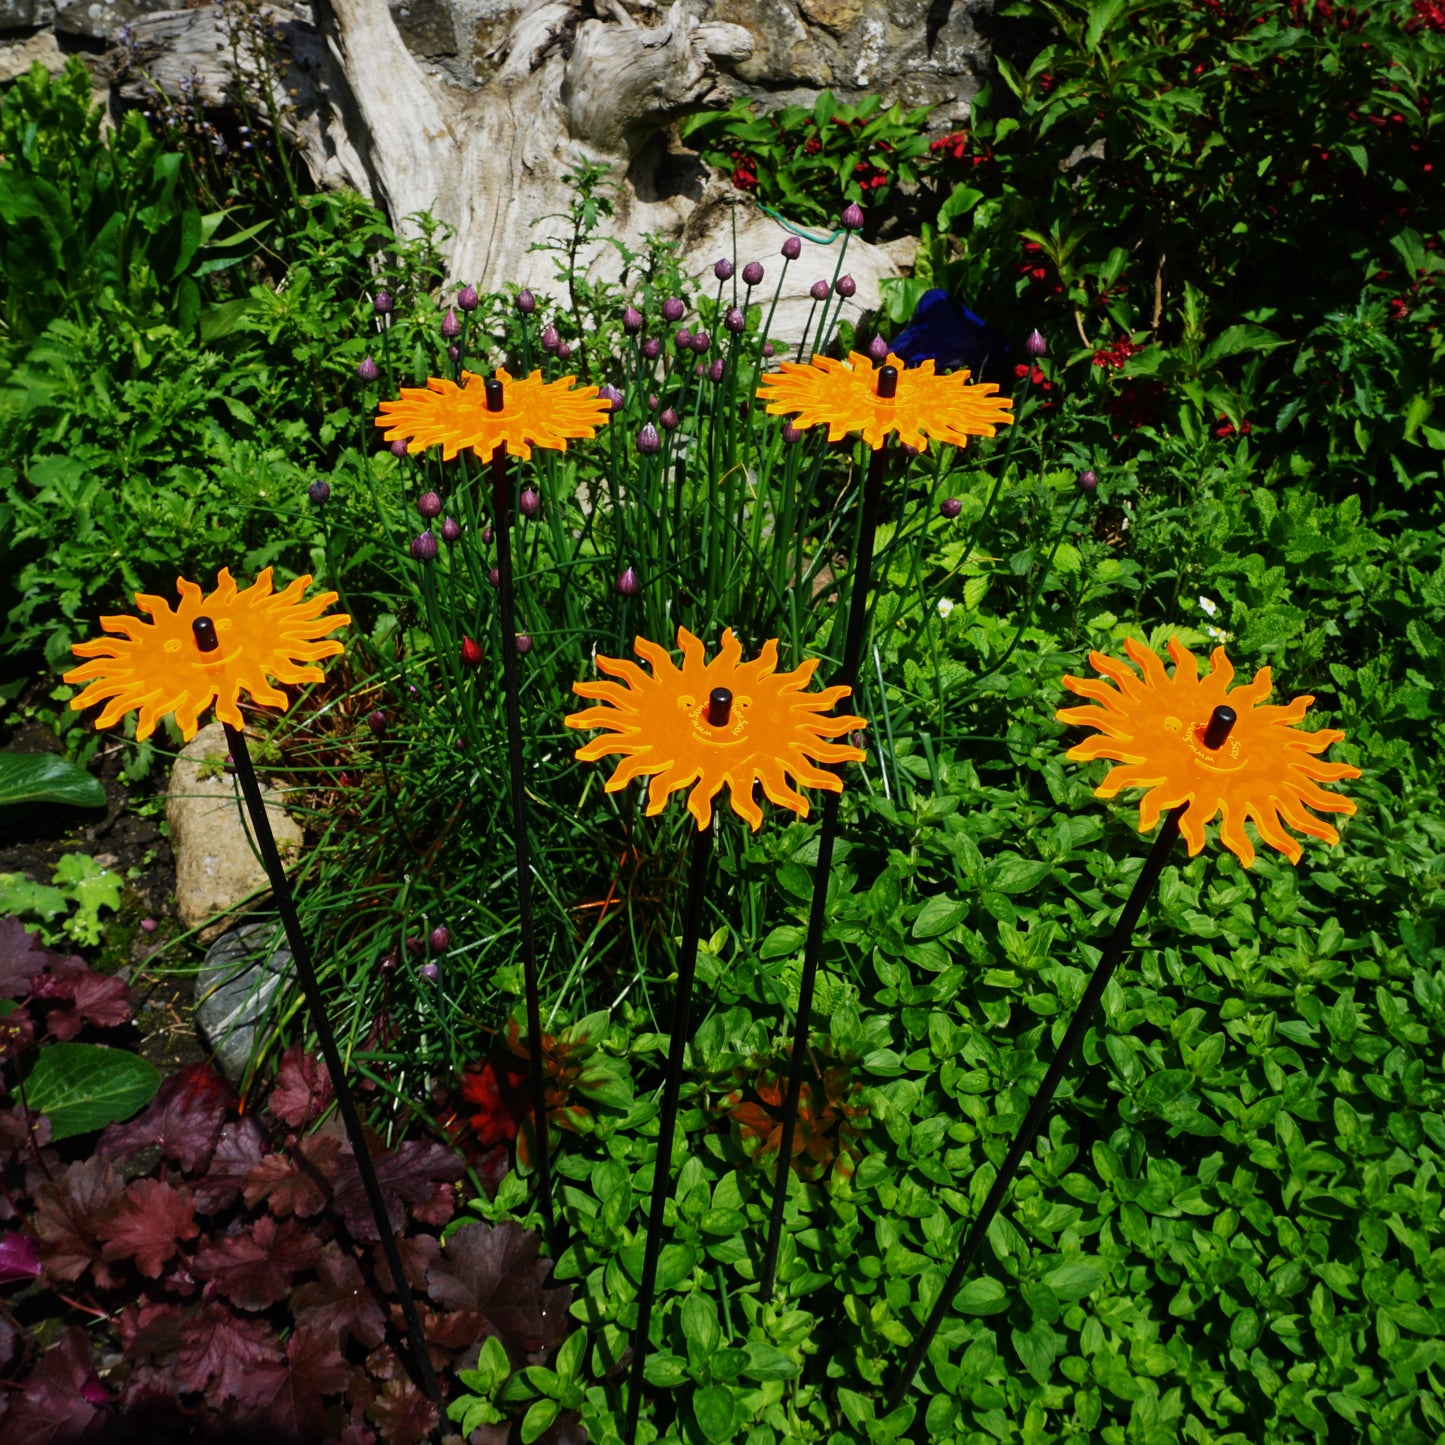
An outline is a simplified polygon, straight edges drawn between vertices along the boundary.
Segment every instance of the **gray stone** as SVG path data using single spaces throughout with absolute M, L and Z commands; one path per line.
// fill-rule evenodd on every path
M 234 911 L 241 903 L 267 890 L 269 882 L 255 846 L 238 781 L 225 773 L 224 760 L 229 750 L 222 724 L 213 723 L 200 730 L 182 750 L 173 768 L 168 790 L 167 817 L 175 858 L 177 911 L 184 927 L 191 930 Z M 276 791 L 262 785 L 268 816 L 283 862 L 301 848 L 302 830 L 287 814 Z M 223 919 L 201 932 L 203 942 L 217 936 L 226 925 Z
M 51 0 L 0 0 L 0 34 L 52 24 L 55 14 L 55 7 Z
M 54 7 L 54 26 L 57 33 L 100 40 L 113 40 L 120 27 L 160 8 L 149 0 L 56 0 Z
M 0 41 L 0 84 L 8 84 L 27 72 L 36 61 L 42 63 L 50 74 L 57 75 L 65 69 L 66 58 L 51 30 L 38 30 L 31 34 Z M 0 0 L 0 14 L 3 14 L 4 0 Z M 0 24 L 0 33 L 5 28 Z
M 195 982 L 196 1023 L 207 1044 L 214 1050 L 218 1067 L 227 1080 L 238 1087 L 242 1082 L 259 1033 L 269 1016 L 277 989 L 295 979 L 295 965 L 288 947 L 270 948 L 278 929 L 271 923 L 250 923 L 223 934 L 208 950 Z

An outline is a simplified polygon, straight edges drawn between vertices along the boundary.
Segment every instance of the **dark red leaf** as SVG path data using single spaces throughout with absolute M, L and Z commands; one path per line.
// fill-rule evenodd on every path
M 260 1310 L 278 1302 L 290 1292 L 292 1275 L 315 1265 L 322 1248 L 314 1233 L 294 1220 L 279 1222 L 265 1214 L 245 1232 L 207 1244 L 198 1249 L 190 1266 L 197 1278 L 214 1280 L 221 1293 L 243 1309 Z
M 428 1292 L 432 1300 L 447 1309 L 480 1312 L 516 1358 L 538 1357 L 560 1342 L 570 1327 L 571 1288 L 546 1284 L 552 1263 L 539 1258 L 539 1235 L 507 1220 L 499 1225 L 467 1224 L 448 1237 L 441 1257 L 428 1274 Z
M 264 1200 L 271 1213 L 282 1218 L 294 1213 L 299 1218 L 310 1218 L 321 1212 L 343 1170 L 344 1143 L 334 1136 L 319 1133 L 293 1145 L 290 1156 L 277 1153 L 267 1155 L 254 1166 L 245 1181 L 245 1199 L 248 1206 Z
M 385 1315 L 368 1288 L 357 1262 L 333 1245 L 327 1246 L 317 1264 L 318 1281 L 304 1285 L 293 1295 L 292 1312 L 299 1328 L 304 1325 L 329 1331 L 337 1338 L 347 1334 L 368 1350 L 376 1348 L 384 1338 Z
M 165 1302 L 157 1303 L 144 1300 L 137 1305 L 124 1308 L 116 1321 L 116 1331 L 128 1356 L 136 1359 L 176 1353 L 180 1347 L 183 1327 L 187 1317 L 181 1306 Z
M 131 1017 L 128 986 L 123 979 L 98 974 L 86 967 L 83 974 L 76 975 L 70 980 L 73 1002 L 68 1008 L 53 1009 L 47 1014 L 46 1023 L 49 1032 L 56 1040 L 67 1041 L 74 1038 L 86 1024 L 98 1027 L 114 1027 L 128 1022 Z
M 376 1437 L 374 1432 L 362 1425 L 353 1424 L 347 1426 L 338 1439 L 335 1445 L 376 1445 Z
M 124 1124 L 112 1124 L 103 1131 L 97 1143 L 97 1153 L 106 1158 L 125 1157 L 147 1147 L 158 1146 L 165 1157 L 176 1162 L 189 1174 L 204 1171 L 217 1145 L 224 1121 L 236 1106 L 236 1096 L 228 1084 L 205 1063 L 195 1063 L 186 1066 L 163 1082 L 149 1106 L 136 1118 Z
M 421 1392 L 404 1377 L 395 1377 L 389 1380 L 367 1412 L 367 1418 L 376 1426 L 385 1445 L 418 1445 L 431 1434 L 439 1422 L 436 1410 Z
M 50 1123 L 44 1115 L 17 1105 L 0 1113 L 0 1155 L 17 1154 L 30 1149 L 30 1137 L 33 1132 L 36 1146 L 43 1146 L 49 1142 L 51 1131 Z
M 308 1120 L 318 1118 L 329 1104 L 333 1095 L 332 1083 L 323 1061 L 304 1053 L 301 1045 L 293 1045 L 284 1052 L 278 1068 L 276 1087 L 271 1092 L 268 1102 L 272 1113 L 294 1127 L 302 1127 Z
M 434 1142 L 412 1140 L 389 1152 L 384 1152 L 373 1158 L 392 1234 L 399 1234 L 405 1223 L 405 1206 L 432 1205 L 439 1185 L 455 1183 L 465 1173 L 461 1157 Z M 332 1202 L 349 1232 L 357 1239 L 376 1243 L 381 1238 L 366 1198 L 359 1169 L 354 1158 L 346 1160 Z
M 246 1399 L 249 1376 L 280 1364 L 282 1356 L 275 1332 L 262 1321 L 244 1318 L 219 1301 L 211 1301 L 186 1321 L 182 1334 L 177 1381 L 183 1391 L 205 1393 L 227 1399 Z
M 318 1440 L 324 1432 L 324 1395 L 339 1393 L 347 1382 L 348 1370 L 332 1339 L 314 1329 L 299 1326 L 288 1339 L 286 1364 L 258 1369 L 248 1379 L 243 1406 L 245 1416 L 262 1423 L 282 1439 L 300 1441 Z
M 0 997 L 21 998 L 29 994 L 36 980 L 44 968 L 49 956 L 41 945 L 38 932 L 27 931 L 16 916 L 0 917 Z
M 108 1404 L 108 1397 L 95 1374 L 90 1355 L 89 1337 L 84 1329 L 78 1326 L 69 1329 L 41 1359 L 18 1396 L 13 1398 L 5 1422 L 4 1441 L 36 1445 L 66 1445 L 94 1432 L 104 1418 L 98 1406 Z
M 181 1242 L 196 1237 L 200 1231 L 194 1220 L 194 1201 L 188 1188 L 177 1189 L 161 1181 L 142 1178 L 131 1183 L 99 1232 L 104 1242 L 103 1259 L 113 1261 L 134 1257 L 137 1269 L 148 1278 L 158 1278 L 165 1262 L 178 1252 Z
M 192 1186 L 198 1211 L 204 1214 L 213 1214 L 229 1207 L 240 1196 L 245 1181 L 251 1170 L 265 1154 L 265 1133 L 254 1118 L 247 1117 L 242 1119 L 229 1119 L 222 1127 L 207 1173 Z
M 396 1242 L 407 1281 L 415 1291 L 426 1289 L 430 1268 L 440 1255 L 441 1249 L 439 1241 L 432 1235 L 398 1236 Z M 372 1251 L 374 1272 L 381 1287 L 387 1294 L 396 1294 L 389 1265 L 379 1244 Z
M 36 1186 L 34 1227 L 45 1272 L 49 1279 L 66 1282 L 77 1280 L 87 1267 L 93 1267 L 97 1284 L 107 1288 L 114 1279 L 101 1261 L 100 1241 L 111 1214 L 123 1192 L 124 1187 L 107 1160 L 92 1158 L 69 1165 L 61 1176 Z
M 24 1231 L 16 1230 L 0 1235 L 0 1284 L 7 1284 L 36 1278 L 42 1271 L 33 1237 Z

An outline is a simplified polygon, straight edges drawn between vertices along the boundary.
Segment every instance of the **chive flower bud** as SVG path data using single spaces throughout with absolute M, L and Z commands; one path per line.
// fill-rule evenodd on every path
M 445 952 L 450 947 L 451 937 L 449 929 L 443 925 L 439 925 L 432 929 L 428 941 L 432 952 L 437 953 Z
M 416 502 L 417 511 L 424 518 L 430 520 L 440 515 L 442 508 L 442 502 L 437 492 L 429 490 L 421 495 Z
M 711 381 L 715 383 L 721 383 L 725 373 L 725 363 L 723 358 L 719 357 L 713 361 L 708 370 L 708 374 Z
M 684 303 L 680 298 L 672 297 L 664 301 L 661 308 L 663 319 L 670 324 L 674 324 L 685 315 L 686 308 Z
M 810 295 L 815 302 L 827 301 L 830 291 L 829 283 L 824 279 L 816 280 L 810 289 Z
M 515 304 L 518 311 L 524 315 L 530 315 L 536 310 L 536 299 L 529 289 L 523 289 L 516 298 Z
M 764 269 L 760 262 L 754 261 L 745 265 L 741 274 L 745 284 L 749 287 L 754 287 L 761 283 L 764 277 Z
M 636 445 L 639 453 L 648 456 L 657 454 L 661 446 L 661 440 L 656 428 L 651 422 L 646 422 L 639 432 Z
M 461 357 L 461 348 L 456 344 L 452 344 L 447 347 L 447 354 L 450 360 L 454 363 L 458 362 Z
M 838 278 L 834 288 L 839 296 L 845 298 L 851 298 L 856 292 L 856 282 L 850 275 L 846 274 Z
M 376 381 L 379 375 L 379 369 L 374 359 L 368 355 L 357 367 L 357 375 L 365 383 L 370 383 Z
M 662 342 L 657 338 L 648 338 L 642 343 L 641 354 L 647 361 L 656 361 L 661 353 Z
M 658 419 L 660 426 L 667 431 L 675 430 L 680 420 L 678 413 L 673 408 L 669 407 L 661 412 Z
M 427 530 L 414 538 L 411 544 L 411 552 L 414 559 L 427 563 L 432 561 L 437 557 L 438 547 L 436 538 L 431 531 Z
M 724 327 L 730 332 L 735 334 L 743 332 L 746 327 L 746 319 L 742 310 L 737 307 L 731 307 L 724 316 Z
M 516 635 L 515 641 L 515 645 L 517 653 L 525 656 L 532 650 L 533 640 L 529 634 L 523 633 Z
M 799 237 L 790 235 L 783 241 L 780 252 L 787 261 L 797 260 L 801 253 L 801 241 Z
M 875 336 L 869 343 L 867 349 L 868 356 L 876 363 L 881 363 L 886 360 L 888 353 L 888 343 L 880 336 Z
M 1078 474 L 1076 482 L 1080 489 L 1091 494 L 1097 487 L 1097 475 L 1092 469 L 1086 469 Z
M 629 304 L 624 309 L 622 316 L 622 323 L 625 334 L 637 334 L 642 328 L 644 319 L 641 313 Z
M 500 584 L 500 569 L 494 566 L 490 570 L 488 576 L 489 585 L 496 589 Z
M 449 516 L 444 519 L 441 530 L 441 534 L 444 541 L 451 543 L 457 541 L 462 532 L 462 526 L 453 518 Z
M 1025 349 L 1030 358 L 1038 359 L 1047 353 L 1047 344 L 1040 332 L 1035 327 L 1025 340 Z
M 376 292 L 373 302 L 373 307 L 376 314 L 384 316 L 390 314 L 394 309 L 395 302 L 391 294 L 384 290 Z
M 608 383 L 599 388 L 598 394 L 599 398 L 609 403 L 611 412 L 615 413 L 621 410 L 624 404 L 624 396 L 622 392 Z
M 775 348 L 771 342 L 764 342 L 762 349 L 762 354 L 764 358 L 771 359 L 775 354 Z
M 956 519 L 961 514 L 962 508 L 961 500 L 956 498 L 947 498 L 941 502 L 939 509 L 941 517 L 950 520 Z
M 382 710 L 373 710 L 366 716 L 366 724 L 375 737 L 380 738 L 384 736 L 387 730 L 387 716 Z
M 461 644 L 460 653 L 461 661 L 467 666 L 473 668 L 479 666 L 483 658 L 483 651 L 480 645 L 469 636 L 464 636 Z
M 786 421 L 781 430 L 782 439 L 786 445 L 793 445 L 800 441 L 803 435 L 802 431 L 795 427 L 791 421 Z
M 528 518 L 536 517 L 540 509 L 541 501 L 539 493 L 533 488 L 529 486 L 524 489 L 520 495 L 518 506 L 522 515 Z
M 621 596 L 630 598 L 638 595 L 641 589 L 640 580 L 634 568 L 630 564 L 619 576 L 615 584 L 615 590 Z
M 490 523 L 484 525 L 481 536 L 484 546 L 491 546 L 493 539 L 493 530 Z
M 421 966 L 419 970 L 420 976 L 430 982 L 437 982 L 439 979 L 439 970 L 437 964 L 429 961 Z
M 543 349 L 549 352 L 554 352 L 560 344 L 560 336 L 555 326 L 549 323 L 544 329 L 540 338 L 540 343 Z
M 454 310 L 449 308 L 441 323 L 441 334 L 449 340 L 458 336 L 461 330 L 461 324 L 456 315 Z
M 311 483 L 308 489 L 308 494 L 312 502 L 318 506 L 322 506 L 328 501 L 331 489 L 328 483 L 323 479 L 317 479 Z
M 458 293 L 457 306 L 465 312 L 470 313 L 477 309 L 479 302 L 478 293 L 473 285 L 468 284 Z
M 863 210 L 857 202 L 852 202 L 842 212 L 840 221 L 843 228 L 854 231 L 862 229 L 865 219 Z
M 689 347 L 691 343 L 692 337 L 690 330 L 684 327 L 679 329 L 675 334 L 674 341 L 678 349 L 685 349 Z
M 734 273 L 734 264 L 730 259 L 722 258 L 715 263 L 714 274 L 721 281 L 725 281 L 731 278 Z
M 572 349 L 569 343 L 564 341 L 559 343 L 556 349 L 557 360 L 566 362 L 572 353 Z
M 399 459 L 408 455 L 408 444 L 406 440 L 398 438 L 390 443 L 390 449 L 393 455 Z
M 705 331 L 700 331 L 692 335 L 691 342 L 691 348 L 696 355 L 704 355 L 710 347 L 710 335 Z

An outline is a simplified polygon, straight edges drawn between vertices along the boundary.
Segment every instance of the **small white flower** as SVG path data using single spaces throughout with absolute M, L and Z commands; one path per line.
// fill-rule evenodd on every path
M 1208 616 L 1213 617 L 1217 615 L 1219 610 L 1218 604 L 1204 596 L 1200 596 L 1198 600 L 1200 607 L 1205 611 Z
M 955 604 L 953 600 L 945 597 L 940 599 L 937 604 L 937 609 L 941 618 L 947 618 L 955 608 Z
M 1223 643 L 1232 640 L 1233 634 L 1211 625 L 1206 627 L 1206 631 L 1208 635 L 1218 642 Z

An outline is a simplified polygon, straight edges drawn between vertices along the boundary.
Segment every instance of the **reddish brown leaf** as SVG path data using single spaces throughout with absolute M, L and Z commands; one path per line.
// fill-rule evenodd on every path
M 229 1207 L 240 1195 L 246 1177 L 265 1152 L 265 1134 L 255 1119 L 247 1117 L 242 1119 L 231 1119 L 223 1124 L 208 1170 L 204 1177 L 192 1186 L 198 1211 L 204 1214 L 213 1214 Z
M 245 1180 L 245 1200 L 249 1206 L 264 1200 L 271 1213 L 282 1218 L 294 1213 L 298 1218 L 310 1218 L 321 1212 L 333 1192 L 334 1182 L 341 1176 L 344 1160 L 343 1141 L 328 1135 L 316 1135 L 294 1144 L 289 1156 L 278 1153 L 268 1154 L 256 1164 Z
M 263 1367 L 248 1376 L 245 1394 L 238 1397 L 243 1413 L 285 1440 L 314 1441 L 324 1435 L 324 1395 L 338 1393 L 344 1388 L 348 1375 L 347 1366 L 337 1350 L 334 1338 L 328 1339 L 323 1332 L 299 1326 L 288 1340 L 285 1365 Z
M 440 1242 L 432 1235 L 398 1236 L 396 1243 L 408 1282 L 414 1290 L 424 1290 L 427 1286 L 429 1271 L 441 1252 Z M 389 1265 L 379 1244 L 372 1251 L 373 1268 L 377 1279 L 385 1293 L 396 1294 Z
M 439 1422 L 436 1410 L 421 1392 L 404 1377 L 394 1377 L 388 1381 L 367 1412 L 367 1418 L 376 1426 L 385 1445 L 418 1445 L 431 1434 Z
M 174 1304 L 144 1301 L 138 1305 L 125 1307 L 116 1321 L 116 1331 L 128 1356 L 134 1359 L 173 1353 L 180 1349 L 182 1330 L 186 1317 L 182 1307 Z
M 334 1245 L 328 1245 L 317 1264 L 318 1281 L 304 1285 L 293 1296 L 292 1311 L 297 1324 L 328 1331 L 335 1337 L 348 1335 L 368 1350 L 376 1348 L 384 1338 L 385 1315 L 367 1287 L 358 1264 Z
M 98 1286 L 108 1287 L 113 1278 L 102 1262 L 100 1243 L 111 1213 L 122 1195 L 123 1187 L 107 1160 L 92 1158 L 69 1165 L 59 1178 L 38 1185 L 34 1193 L 36 1208 L 34 1223 L 41 1259 L 49 1279 L 66 1282 L 77 1280 L 89 1266 L 93 1267 Z
M 265 1214 L 245 1232 L 204 1245 L 196 1252 L 191 1268 L 197 1278 L 214 1280 L 221 1293 L 243 1309 L 258 1310 L 276 1304 L 290 1292 L 292 1274 L 313 1267 L 320 1253 L 320 1243 L 311 1231 L 293 1220 L 279 1222 Z
M 189 1174 L 204 1171 L 215 1149 L 226 1117 L 236 1106 L 236 1097 L 228 1084 L 205 1063 L 193 1063 L 164 1081 L 150 1105 L 136 1118 L 126 1123 L 110 1125 L 101 1133 L 96 1152 L 107 1158 L 125 1157 L 147 1147 L 158 1146 L 165 1157 L 175 1161 Z
M 188 1188 L 177 1189 L 159 1180 L 139 1179 L 129 1185 L 100 1232 L 104 1242 L 103 1259 L 113 1261 L 134 1257 L 137 1269 L 148 1278 L 157 1279 L 165 1262 L 178 1252 L 181 1242 L 196 1237 L 200 1230 L 194 1220 L 194 1201 Z
M 16 916 L 0 917 L 0 997 L 22 998 L 29 994 L 44 967 L 49 956 L 41 945 L 38 932 L 27 931 Z
M 433 1200 L 439 1185 L 455 1183 L 464 1173 L 464 1165 L 459 1156 L 436 1143 L 416 1140 L 405 1142 L 395 1151 L 381 1153 L 373 1159 L 392 1234 L 399 1234 L 405 1225 L 405 1206 L 426 1205 Z M 365 1195 L 359 1170 L 353 1157 L 346 1161 L 335 1190 L 333 1204 L 349 1232 L 358 1240 L 377 1242 L 380 1236 Z
M 271 1092 L 268 1102 L 272 1113 L 294 1127 L 301 1127 L 310 1120 L 319 1117 L 329 1104 L 333 1095 L 332 1083 L 323 1061 L 304 1053 L 301 1045 L 292 1045 L 283 1054 L 278 1069 L 276 1086 Z
M 87 1333 L 81 1326 L 71 1327 L 41 1359 L 18 1396 L 12 1398 L 5 1420 L 3 1438 L 7 1445 L 65 1445 L 80 1439 L 98 1421 L 99 1409 L 109 1399 L 94 1372 Z
M 72 1040 L 86 1024 L 97 1027 L 116 1027 L 129 1021 L 131 1017 L 128 988 L 124 980 L 113 976 L 103 976 L 87 968 L 85 972 L 71 981 L 73 1001 L 70 1007 L 50 1010 L 46 1018 L 47 1029 L 54 1038 L 61 1041 Z
M 194 1314 L 183 1325 L 177 1381 L 183 1392 L 204 1392 L 227 1400 L 244 1398 L 248 1375 L 280 1364 L 282 1356 L 275 1332 L 262 1321 L 244 1318 L 219 1301 L 211 1301 Z

